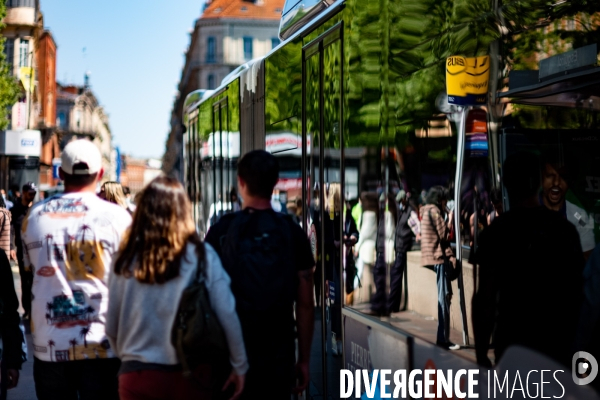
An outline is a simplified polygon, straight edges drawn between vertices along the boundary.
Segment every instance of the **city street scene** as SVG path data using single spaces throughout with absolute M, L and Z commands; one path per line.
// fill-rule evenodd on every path
M 212 399 L 251 400 L 416 399 L 600 399 L 600 0 L 196 0 L 158 1 L 4 0 L 0 10 L 0 400 L 155 400 Z

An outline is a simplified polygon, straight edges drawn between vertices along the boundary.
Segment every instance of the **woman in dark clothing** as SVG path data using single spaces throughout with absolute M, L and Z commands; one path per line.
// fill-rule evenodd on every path
M 11 389 L 17 386 L 19 378 L 19 372 L 23 361 L 22 344 L 24 339 L 23 334 L 20 328 L 20 317 L 18 312 L 19 302 L 15 290 L 12 272 L 8 258 L 4 251 L 0 251 L 0 338 L 2 341 L 2 347 L 0 351 L 0 357 L 2 360 L 2 372 L 0 399 L 2 400 L 6 399 L 6 390 Z

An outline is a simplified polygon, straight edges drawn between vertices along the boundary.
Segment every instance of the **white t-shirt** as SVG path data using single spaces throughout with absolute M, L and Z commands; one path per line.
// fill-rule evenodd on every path
M 108 304 L 108 279 L 112 256 L 118 249 L 122 235 L 131 223 L 131 217 L 125 209 L 101 199 L 92 193 L 68 193 L 54 196 L 32 207 L 22 223 L 22 235 L 25 267 L 32 267 L 33 273 L 31 327 L 35 357 L 43 361 L 63 361 L 115 357 L 105 334 L 106 313 Z

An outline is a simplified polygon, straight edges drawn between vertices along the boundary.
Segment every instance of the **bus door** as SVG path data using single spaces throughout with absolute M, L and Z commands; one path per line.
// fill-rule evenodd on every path
M 315 328 L 311 358 L 311 382 L 308 397 L 337 398 L 339 388 L 339 370 L 343 368 L 342 321 L 341 307 L 344 293 L 343 276 L 343 254 L 344 250 L 342 229 L 344 201 L 342 113 L 342 25 L 338 24 L 323 35 L 303 48 L 303 144 L 304 164 L 303 173 L 305 208 L 303 225 L 308 231 L 316 260 L 315 283 Z
M 213 170 L 213 200 L 209 217 L 211 226 L 217 222 L 226 210 L 227 197 L 226 193 L 227 189 L 227 184 L 225 176 L 225 162 L 226 154 L 228 154 L 226 141 L 229 128 L 228 107 L 227 96 L 213 105 Z

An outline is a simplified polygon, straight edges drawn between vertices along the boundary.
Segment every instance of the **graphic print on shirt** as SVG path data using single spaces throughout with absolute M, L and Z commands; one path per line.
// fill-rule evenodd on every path
M 49 325 L 52 325 L 59 329 L 69 328 L 80 325 L 87 326 L 92 322 L 96 322 L 98 318 L 95 314 L 95 308 L 86 304 L 83 291 L 74 289 L 72 297 L 63 294 L 53 297 L 51 302 L 46 302 L 46 319 Z
M 107 288 L 108 270 L 114 252 L 118 248 L 121 236 L 131 221 L 129 214 L 119 207 L 102 200 L 92 193 L 57 195 L 33 207 L 23 221 L 22 231 L 26 248 L 25 261 L 34 271 L 34 276 L 31 325 L 35 357 L 43 361 L 56 362 L 114 357 L 104 330 L 104 324 L 108 298 Z
M 54 199 L 44 204 L 43 209 L 39 212 L 40 216 L 47 216 L 51 218 L 74 218 L 83 217 L 87 212 L 89 208 L 85 204 L 81 198 L 62 198 L 58 199 Z

